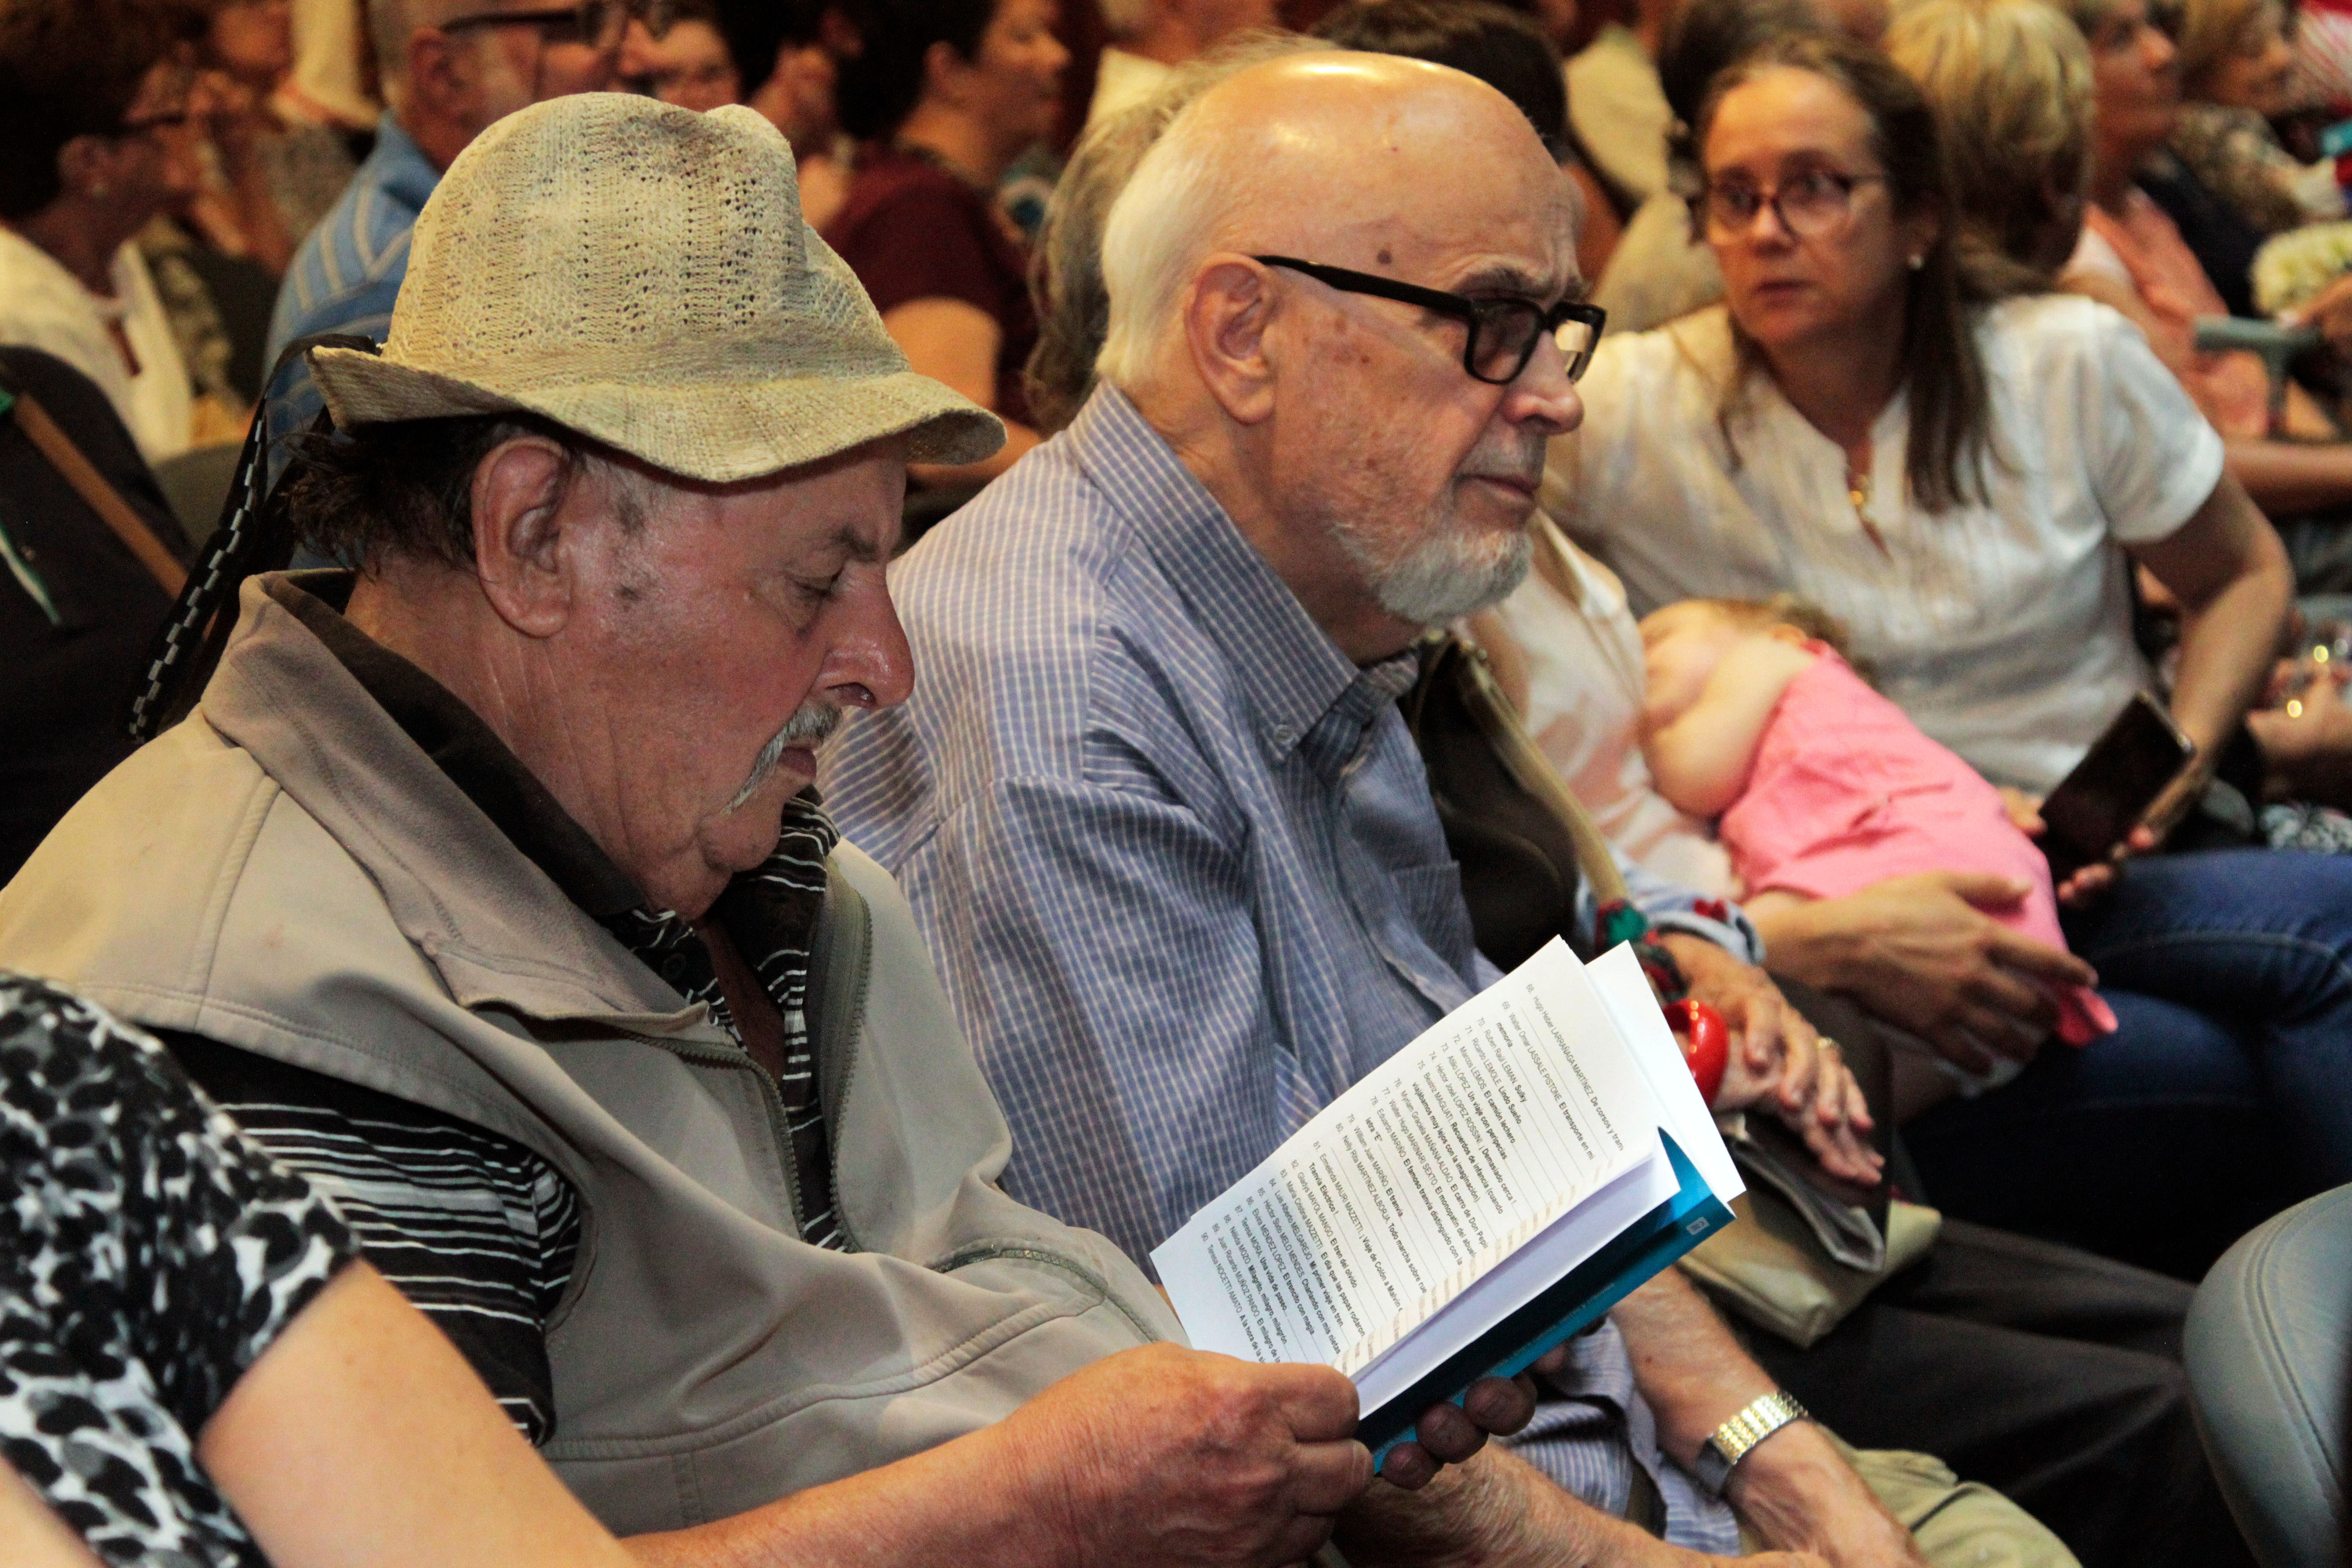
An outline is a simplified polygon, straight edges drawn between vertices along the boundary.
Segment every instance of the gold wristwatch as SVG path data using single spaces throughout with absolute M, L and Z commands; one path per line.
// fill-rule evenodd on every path
M 1780 1390 L 1761 1396 L 1727 1421 L 1700 1447 L 1692 1468 L 1699 1479 L 1718 1495 L 1723 1492 L 1736 1465 L 1761 1441 L 1790 1422 L 1807 1418 L 1808 1413 L 1792 1395 Z

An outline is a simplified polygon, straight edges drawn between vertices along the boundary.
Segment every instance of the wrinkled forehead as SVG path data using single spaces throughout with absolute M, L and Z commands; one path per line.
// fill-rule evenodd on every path
M 1784 167 L 1822 163 L 1842 166 L 1875 155 L 1877 132 L 1868 111 L 1839 80 L 1801 67 L 1773 65 L 1726 89 L 1708 123 L 1700 160 L 1707 174 L 1732 168 L 1768 178 Z
M 1424 83 L 1422 90 L 1313 94 L 1284 106 L 1258 135 L 1260 158 L 1247 223 L 1257 246 L 1452 288 L 1469 273 L 1509 273 L 1514 290 L 1552 299 L 1575 283 L 1573 196 L 1569 183 L 1519 110 L 1486 86 L 1446 71 L 1454 80 Z

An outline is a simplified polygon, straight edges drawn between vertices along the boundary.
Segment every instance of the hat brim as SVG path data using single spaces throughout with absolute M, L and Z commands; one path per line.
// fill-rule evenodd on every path
M 568 384 L 519 392 L 495 392 L 470 382 L 352 349 L 319 348 L 309 354 L 314 378 L 337 426 L 520 411 L 532 412 L 670 473 L 715 484 L 756 478 L 806 465 L 881 438 L 905 437 L 910 461 L 954 466 L 980 461 L 998 452 L 1007 437 L 1001 419 L 938 381 L 909 371 L 863 378 L 813 376 L 777 381 L 669 385 L 644 381 Z

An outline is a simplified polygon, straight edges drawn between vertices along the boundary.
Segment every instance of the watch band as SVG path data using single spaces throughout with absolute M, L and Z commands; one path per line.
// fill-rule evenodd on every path
M 1791 1422 L 1807 1418 L 1808 1413 L 1791 1394 L 1777 1390 L 1756 1400 L 1720 1426 L 1701 1447 L 1693 1466 L 1694 1472 L 1708 1488 L 1718 1494 L 1723 1491 L 1736 1465 L 1762 1440 Z

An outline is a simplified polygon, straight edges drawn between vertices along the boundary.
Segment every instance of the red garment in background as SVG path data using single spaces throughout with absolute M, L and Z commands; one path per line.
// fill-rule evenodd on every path
M 1001 331 L 992 412 L 1023 424 L 1031 420 L 1020 374 L 1039 333 L 1025 278 L 1026 258 L 987 195 L 930 162 L 878 142 L 861 148 L 849 195 L 823 236 L 851 268 L 880 312 L 924 298 L 949 298 L 971 304 L 995 321 Z

